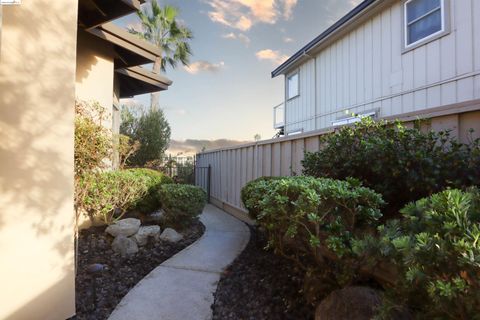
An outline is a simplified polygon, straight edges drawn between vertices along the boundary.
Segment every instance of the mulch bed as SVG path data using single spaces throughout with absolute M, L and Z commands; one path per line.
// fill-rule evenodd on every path
M 249 244 L 243 252 L 225 272 L 222 277 L 215 295 L 215 302 L 212 307 L 214 320 L 236 319 L 249 320 L 280 320 L 284 319 L 301 320 L 314 319 L 314 308 L 309 306 L 303 298 L 302 289 L 302 276 L 293 266 L 292 262 L 269 251 L 265 251 L 266 241 L 264 235 L 255 229 L 251 227 L 251 238 Z
M 93 227 L 81 232 L 79 238 L 78 272 L 76 278 L 76 307 L 77 315 L 71 319 L 79 320 L 83 319 L 94 320 L 107 319 L 118 303 L 139 281 L 160 264 L 198 239 L 203 234 L 205 227 L 197 220 L 190 228 L 179 232 L 185 237 L 177 243 L 171 243 L 164 241 L 151 241 L 145 246 L 140 248 L 139 252 L 129 258 L 123 258 L 111 250 L 112 237 L 104 232 L 105 227 Z M 91 264 L 102 264 L 106 268 L 95 278 L 87 270 Z

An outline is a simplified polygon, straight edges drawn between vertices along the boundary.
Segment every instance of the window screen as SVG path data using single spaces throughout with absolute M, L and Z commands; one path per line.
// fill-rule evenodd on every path
M 406 31 L 406 46 L 416 43 L 430 36 L 442 31 L 444 28 L 443 16 L 444 12 L 443 5 L 443 0 L 412 0 L 405 3 Z

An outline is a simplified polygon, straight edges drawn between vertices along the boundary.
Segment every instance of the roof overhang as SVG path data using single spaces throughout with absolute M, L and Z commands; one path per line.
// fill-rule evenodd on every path
M 120 68 L 115 70 L 118 76 L 120 87 L 120 98 L 128 98 L 136 95 L 155 92 L 167 90 L 172 83 L 172 81 L 167 78 L 149 71 L 141 67 L 130 67 L 128 68 Z
M 371 16 L 366 14 L 369 13 L 373 14 L 378 11 L 373 8 L 380 10 L 396 0 L 365 0 L 353 9 L 334 24 L 314 39 L 293 55 L 278 67 L 271 73 L 272 78 L 282 74 L 286 74 L 291 70 L 307 60 L 313 55 L 325 47 L 356 26 L 356 23 L 363 23 L 364 19 L 362 19 Z
M 161 50 L 152 44 L 125 30 L 117 26 L 110 22 L 89 30 L 89 32 L 105 40 L 114 44 L 116 55 L 115 66 L 124 68 L 155 62 L 156 58 L 161 57 Z
M 93 28 L 105 23 L 140 10 L 140 6 L 145 0 L 80 0 L 78 10 L 79 23 L 83 28 L 88 29 Z

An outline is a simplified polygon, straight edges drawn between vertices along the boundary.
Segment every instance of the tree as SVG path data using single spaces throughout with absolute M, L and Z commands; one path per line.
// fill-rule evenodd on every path
M 153 68 L 153 73 L 160 73 L 161 69 L 164 73 L 168 64 L 171 68 L 176 68 L 179 62 L 185 66 L 189 64 L 189 60 L 192 54 L 191 48 L 189 42 L 193 37 L 192 31 L 188 28 L 178 23 L 177 18 L 179 10 L 171 5 L 165 5 L 162 9 L 156 0 L 151 0 L 149 8 L 144 8 L 136 13 L 141 21 L 142 31 L 138 31 L 131 27 L 128 31 L 150 42 L 162 50 L 162 56 L 156 59 Z M 152 93 L 151 98 L 151 107 L 158 109 L 159 105 L 159 100 L 158 93 Z
M 140 144 L 138 151 L 127 160 L 130 165 L 143 166 L 148 162 L 155 160 L 161 160 L 169 144 L 170 140 L 171 130 L 163 112 L 161 109 L 152 109 L 143 113 L 140 117 L 136 116 L 127 108 L 123 108 L 122 113 L 122 124 L 120 128 L 120 133 L 130 137 L 134 141 L 138 141 Z
M 257 133 L 257 134 L 254 135 L 254 140 L 256 141 L 260 141 L 261 139 L 261 135 Z

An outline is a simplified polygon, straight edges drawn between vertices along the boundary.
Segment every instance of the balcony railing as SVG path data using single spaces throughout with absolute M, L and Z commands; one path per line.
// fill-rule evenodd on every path
M 281 129 L 284 127 L 285 123 L 284 124 L 285 116 L 285 110 L 284 103 L 282 103 L 274 107 L 273 111 L 274 127 L 274 129 Z

